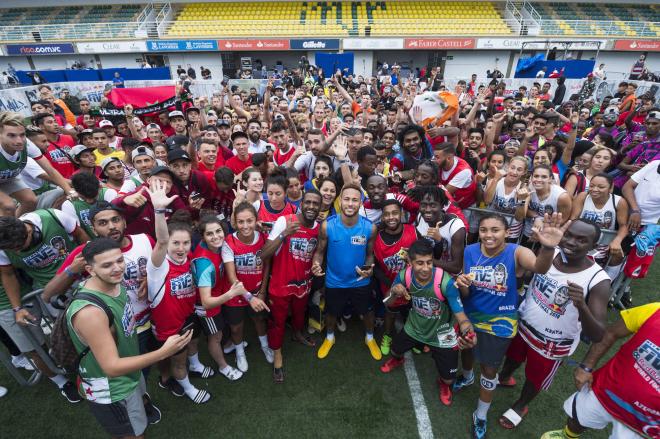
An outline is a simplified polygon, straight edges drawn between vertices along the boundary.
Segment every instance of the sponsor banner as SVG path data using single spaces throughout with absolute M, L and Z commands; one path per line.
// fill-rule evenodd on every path
M 168 98 L 168 100 L 145 107 L 133 109 L 133 114 L 137 116 L 160 112 L 172 106 L 176 105 L 178 98 L 174 97 Z M 98 115 L 105 117 L 125 116 L 125 113 L 123 109 L 118 109 L 100 108 L 96 111 L 92 110 L 92 113 L 98 113 Z
M 398 50 L 404 48 L 404 40 L 400 38 L 366 38 L 362 39 L 343 39 L 343 48 L 347 50 L 387 50 L 385 49 Z
M 69 54 L 74 54 L 74 48 L 72 43 L 66 43 L 58 44 L 60 43 L 49 44 L 43 43 L 45 44 L 10 44 L 6 45 L 7 53 L 9 55 L 25 55 L 29 56 L 34 55 L 46 55 Z
M 472 38 L 408 38 L 404 40 L 404 49 L 423 50 L 435 50 L 450 49 L 454 50 L 459 49 L 475 49 L 475 40 Z
M 660 51 L 660 40 L 616 40 L 614 44 L 614 50 L 635 51 Z
M 76 48 L 78 53 L 90 54 L 103 53 L 138 53 L 147 51 L 147 46 L 146 41 L 110 41 L 108 42 L 95 42 L 77 43 Z
M 267 51 L 290 50 L 290 41 L 287 39 L 235 39 L 231 40 L 217 40 L 219 50 L 224 51 Z
M 291 39 L 290 42 L 290 49 L 297 50 L 339 50 L 339 39 Z
M 188 51 L 214 51 L 218 50 L 217 42 L 214 40 L 148 40 L 147 45 L 148 51 L 157 52 Z
M 561 42 L 572 43 L 568 48 L 570 50 L 597 50 L 599 42 L 601 51 L 606 48 L 607 40 L 601 39 L 584 41 L 578 40 L 553 40 L 543 41 L 521 38 L 479 38 L 476 43 L 476 49 L 521 49 L 524 42 L 530 42 L 524 46 L 526 50 L 545 50 L 554 47 L 563 50 L 564 46 Z

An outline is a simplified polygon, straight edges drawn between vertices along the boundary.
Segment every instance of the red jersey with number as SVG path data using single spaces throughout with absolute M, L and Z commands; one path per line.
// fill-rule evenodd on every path
M 313 277 L 311 272 L 312 258 L 318 242 L 319 225 L 315 222 L 312 228 L 308 228 L 301 225 L 297 232 L 284 238 L 282 244 L 273 258 L 269 289 L 269 294 L 278 297 L 293 295 L 300 298 L 310 293 Z M 297 216 L 292 214 L 286 216 L 287 221 L 297 221 Z
M 224 268 L 220 252 L 216 253 L 207 248 L 200 243 L 194 251 L 192 256 L 191 266 L 195 266 L 192 263 L 197 259 L 204 258 L 209 260 L 212 264 L 215 270 L 215 278 L 213 286 L 211 289 L 211 297 L 219 297 L 226 291 L 226 283 L 223 278 Z M 209 309 L 205 309 L 202 304 L 200 293 L 198 288 L 196 288 L 196 295 L 197 301 L 196 308 L 199 315 L 208 317 L 212 317 L 220 313 L 221 305 L 215 308 Z
M 407 251 L 411 244 L 417 240 L 417 233 L 415 227 L 409 224 L 404 224 L 401 237 L 394 243 L 390 245 L 386 245 L 379 232 L 374 243 L 374 258 L 379 267 L 390 281 L 391 285 L 395 278 L 406 266 Z M 404 305 L 408 303 L 403 297 L 398 297 L 390 306 L 395 307 Z M 385 298 L 389 293 L 390 286 L 386 286 L 381 282 L 381 290 Z
M 190 271 L 190 257 L 188 257 L 185 263 L 178 265 L 169 261 L 169 270 L 165 278 L 165 282 L 161 288 L 165 290 L 162 298 L 158 304 L 152 308 L 151 315 L 151 319 L 156 339 L 160 341 L 164 341 L 170 336 L 178 333 L 189 316 L 194 312 L 194 308 L 196 301 L 196 293 L 192 275 Z
M 245 244 L 237 238 L 234 233 L 225 239 L 225 244 L 233 251 L 235 271 L 238 281 L 242 282 L 246 290 L 254 294 L 258 291 L 261 286 L 263 279 L 263 262 L 261 258 L 262 249 L 266 241 L 265 235 L 259 234 L 255 244 Z M 237 296 L 226 302 L 226 306 L 245 306 L 249 303 L 241 296 Z
M 286 202 L 284 208 L 280 211 L 276 213 L 268 209 L 265 204 L 263 200 L 260 203 L 260 207 L 258 211 L 258 220 L 264 222 L 274 222 L 280 217 L 286 215 L 290 215 L 295 214 L 296 210 L 295 206 L 290 203 Z
M 660 310 L 656 310 L 640 327 L 636 334 L 632 336 L 604 366 L 594 372 L 592 389 L 602 406 L 616 419 L 645 437 L 660 438 Z

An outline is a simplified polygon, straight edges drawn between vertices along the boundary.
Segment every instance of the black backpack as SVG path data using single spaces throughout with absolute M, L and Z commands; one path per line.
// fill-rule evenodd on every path
M 53 326 L 51 334 L 51 355 L 57 364 L 72 373 L 78 373 L 78 368 L 81 361 L 90 351 L 89 345 L 79 353 L 77 351 L 74 345 L 69 332 L 66 316 L 69 306 L 76 300 L 86 300 L 100 307 L 106 314 L 109 320 L 109 327 L 113 328 L 114 320 L 114 316 L 111 310 L 102 299 L 93 294 L 82 292 L 77 292 L 67 304 L 64 311 L 58 316 Z

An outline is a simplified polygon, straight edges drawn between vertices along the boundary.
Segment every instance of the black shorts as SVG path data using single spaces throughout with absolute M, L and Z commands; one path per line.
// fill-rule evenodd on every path
M 459 351 L 458 349 L 429 346 L 434 361 L 439 375 L 443 379 L 448 381 L 455 379 L 458 365 Z M 402 329 L 394 338 L 391 347 L 392 353 L 401 356 L 413 348 L 424 344 L 411 337 Z
M 178 332 L 179 334 L 183 328 L 188 327 L 192 329 L 193 333 L 192 339 L 198 338 L 201 332 L 201 326 L 198 318 L 195 314 L 191 314 L 181 326 Z M 155 351 L 164 345 L 165 341 L 161 341 L 154 337 L 153 340 L 153 345 L 151 351 Z M 186 350 L 187 346 L 178 351 L 175 355 L 177 355 Z
M 219 332 L 222 332 L 224 325 L 224 320 L 221 312 L 212 317 L 197 316 L 202 330 L 206 336 L 213 335 Z
M 388 313 L 401 315 L 404 321 L 406 320 L 408 315 L 411 308 L 411 304 L 404 304 L 406 305 L 402 305 L 394 307 L 386 306 L 386 310 Z
M 101 426 L 111 437 L 139 436 L 143 434 L 146 429 L 148 422 L 143 402 L 144 386 L 139 384 L 136 389 L 124 399 L 110 404 L 101 404 L 89 401 L 90 410 Z
M 325 296 L 325 312 L 335 317 L 342 315 L 345 305 L 350 301 L 354 309 L 358 314 L 365 315 L 369 313 L 373 307 L 373 292 L 370 284 L 362 287 L 352 288 L 334 288 L 326 287 Z
M 259 316 L 262 317 L 267 318 L 268 314 L 266 311 L 255 312 L 250 305 L 244 306 L 222 306 L 222 315 L 224 322 L 231 326 L 239 325 L 241 323 L 245 320 L 246 313 L 251 318 Z
M 477 337 L 477 343 L 473 350 L 475 357 L 479 363 L 492 368 L 499 369 L 503 359 L 513 338 L 508 338 L 500 337 L 487 333 L 479 331 L 476 331 Z

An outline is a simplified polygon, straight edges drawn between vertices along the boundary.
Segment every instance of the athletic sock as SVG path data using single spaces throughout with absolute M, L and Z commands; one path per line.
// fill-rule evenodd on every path
M 366 341 L 370 341 L 374 339 L 373 334 L 373 332 L 366 332 Z
M 326 334 L 326 339 L 331 340 L 329 341 L 334 341 L 335 335 L 334 337 L 334 332 L 330 331 L 327 331 Z
M 468 381 L 474 378 L 474 373 L 473 369 L 463 369 L 463 378 Z
M 258 337 L 262 348 L 269 348 L 267 335 L 263 335 L 265 336 L 260 336 Z
M 201 372 L 203 371 L 205 366 L 199 361 L 198 353 L 195 353 L 195 354 L 188 356 L 189 365 L 189 369 L 197 372 Z
M 580 435 L 581 434 L 572 432 L 569 428 L 568 425 L 566 425 L 563 430 L 564 436 L 569 439 L 574 439 L 579 438 Z
M 59 374 L 52 377 L 50 377 L 50 380 L 54 382 L 60 389 L 68 382 L 68 379 L 64 376 Z
M 487 418 L 487 413 L 491 404 L 492 403 L 483 402 L 480 398 L 478 401 L 478 405 L 475 413 L 477 418 L 482 420 L 486 420 Z
M 243 356 L 245 355 L 243 342 L 238 344 L 237 346 L 235 343 L 235 351 L 237 356 L 239 355 Z
M 621 270 L 621 268 L 623 264 L 618 264 L 620 265 L 613 266 L 609 266 L 605 265 L 604 270 L 613 282 Z
M 224 368 L 220 369 L 219 369 L 222 374 L 226 374 L 229 373 L 230 369 L 230 366 L 228 365 L 227 364 Z
M 190 383 L 189 378 L 187 375 L 182 379 L 181 380 L 177 379 L 177 382 L 181 385 L 184 390 L 184 391 L 189 397 L 193 398 L 197 395 L 198 389 Z

